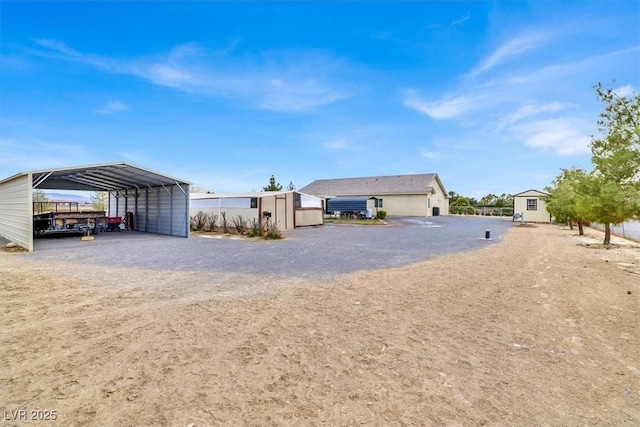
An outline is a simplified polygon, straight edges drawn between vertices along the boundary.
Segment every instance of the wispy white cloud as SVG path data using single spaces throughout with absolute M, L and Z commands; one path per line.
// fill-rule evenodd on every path
M 236 58 L 228 55 L 234 50 L 235 44 L 220 51 L 210 53 L 194 42 L 176 46 L 169 53 L 123 60 L 79 52 L 60 41 L 37 39 L 36 44 L 43 48 L 38 54 L 81 63 L 95 67 L 105 72 L 129 75 L 149 81 L 154 84 L 193 94 L 227 98 L 250 107 L 283 112 L 294 112 L 307 111 L 352 96 L 352 90 L 334 83 L 338 76 L 343 77 L 345 65 L 340 59 L 323 53 L 290 51 L 266 52 L 257 56 Z
M 614 93 L 619 96 L 622 97 L 629 97 L 633 96 L 637 93 L 636 92 L 632 85 L 627 85 L 614 89 Z
M 466 14 L 462 16 L 457 19 L 452 20 L 451 25 L 458 25 L 463 23 L 469 20 L 470 18 L 470 12 L 467 12 Z
M 432 160 L 438 158 L 438 153 L 433 151 L 423 150 L 420 153 L 421 157 L 428 160 Z
M 105 106 L 95 111 L 99 114 L 107 115 L 119 112 L 123 112 L 130 111 L 129 107 L 120 101 L 117 100 L 108 102 Z
M 591 123 L 581 119 L 563 118 L 553 119 L 535 121 L 518 125 L 511 128 L 516 138 L 520 139 L 525 146 L 548 151 L 561 156 L 569 156 L 573 155 L 586 154 L 590 152 L 589 146 L 590 140 L 588 134 L 588 130 L 592 127 Z
M 440 100 L 430 101 L 424 99 L 414 91 L 408 90 L 404 92 L 403 100 L 404 105 L 414 109 L 435 119 L 449 119 L 458 117 L 478 107 L 478 102 L 481 100 L 476 96 L 470 94 L 466 94 L 450 97 L 446 97 Z
M 543 104 L 536 104 L 536 103 L 524 105 L 519 108 L 514 113 L 510 113 L 502 117 L 498 121 L 497 128 L 500 129 L 519 122 L 524 119 L 536 116 L 543 113 L 558 112 L 575 106 L 571 103 L 553 102 Z
M 35 39 L 34 42 L 41 47 L 46 48 L 46 50 L 37 52 L 41 55 L 53 57 L 60 59 L 70 60 L 94 66 L 103 69 L 108 69 L 109 67 L 108 61 L 96 55 L 83 53 L 76 50 L 68 46 L 66 43 L 50 39 Z
M 341 138 L 339 139 L 333 140 L 323 143 L 323 147 L 333 150 L 344 150 L 349 148 L 349 141 L 345 138 Z
M 310 110 L 317 106 L 328 104 L 346 97 L 345 93 L 330 88 L 315 80 L 311 79 L 296 81 L 285 81 L 279 78 L 275 78 L 270 81 L 266 87 L 260 107 L 268 110 L 279 111 L 305 111 Z
M 481 61 L 480 64 L 471 71 L 470 76 L 476 76 L 485 72 L 503 63 L 508 61 L 512 58 L 531 50 L 537 49 L 546 45 L 553 41 L 555 35 L 552 31 L 544 30 L 540 30 L 522 34 L 508 41 L 500 46 L 493 52 Z
M 568 62 L 551 64 L 537 67 L 530 67 L 531 71 L 520 70 L 519 72 L 505 78 L 505 84 L 512 85 L 522 85 L 538 83 L 546 81 L 555 81 L 585 72 L 591 72 L 597 68 L 607 67 L 625 57 L 636 54 L 640 49 L 640 45 L 627 48 L 588 56 L 574 61 Z

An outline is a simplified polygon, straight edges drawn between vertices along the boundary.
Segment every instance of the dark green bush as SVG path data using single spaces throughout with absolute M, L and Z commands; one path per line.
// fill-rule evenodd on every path
M 388 213 L 384 210 L 378 210 L 377 213 L 376 218 L 381 219 L 379 220 L 384 220 L 386 218 L 387 214 Z
M 475 214 L 475 209 L 471 206 L 457 205 L 455 206 L 450 206 L 449 210 L 451 214 L 462 214 L 471 215 Z

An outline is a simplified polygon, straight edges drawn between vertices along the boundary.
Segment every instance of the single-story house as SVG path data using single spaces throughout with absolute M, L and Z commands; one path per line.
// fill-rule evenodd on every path
M 513 195 L 514 210 L 513 210 L 515 217 L 519 214 L 523 221 L 528 222 L 534 222 L 547 223 L 551 222 L 551 216 L 546 207 L 546 198 L 551 195 L 548 193 L 533 189 L 531 189 L 526 191 Z
M 296 191 L 280 191 L 278 192 L 258 192 L 227 194 L 221 193 L 192 193 L 190 201 L 190 215 L 194 216 L 200 211 L 205 213 L 218 215 L 219 222 L 223 212 L 227 220 L 231 223 L 234 217 L 240 216 L 244 218 L 250 223 L 255 219 L 260 219 L 274 221 L 280 230 L 286 230 L 304 226 L 322 225 L 324 221 L 322 207 L 322 200 L 317 197 Z
M 439 177 L 436 173 L 422 174 L 381 176 L 316 180 L 310 184 L 300 189 L 301 192 L 319 197 L 325 201 L 324 206 L 326 212 L 328 205 L 327 201 L 336 197 L 365 197 L 375 198 L 375 209 L 386 211 L 389 216 L 433 216 L 449 214 L 449 197 Z

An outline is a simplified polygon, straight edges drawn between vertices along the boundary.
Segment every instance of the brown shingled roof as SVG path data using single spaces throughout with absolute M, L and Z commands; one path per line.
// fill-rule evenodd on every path
M 438 178 L 437 174 L 433 173 L 424 174 L 381 176 L 351 178 L 329 179 L 317 180 L 299 190 L 304 193 L 319 196 L 348 196 L 371 195 L 410 194 L 427 194 L 432 192 L 435 185 L 439 185 L 444 189 Z

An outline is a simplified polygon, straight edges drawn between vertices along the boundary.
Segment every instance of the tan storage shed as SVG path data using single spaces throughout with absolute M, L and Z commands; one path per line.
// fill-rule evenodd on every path
M 526 191 L 513 195 L 514 210 L 514 214 L 520 214 L 523 221 L 528 222 L 551 223 L 551 216 L 547 210 L 546 205 L 546 199 L 551 194 L 537 190 L 531 189 Z

